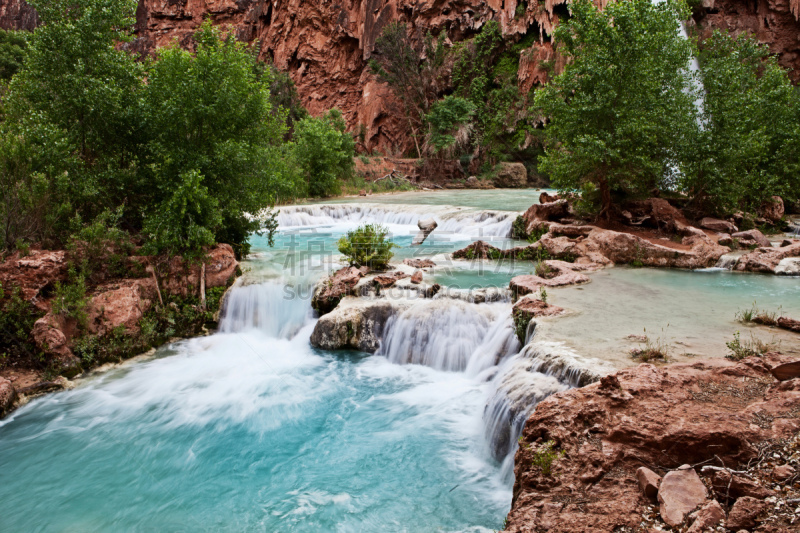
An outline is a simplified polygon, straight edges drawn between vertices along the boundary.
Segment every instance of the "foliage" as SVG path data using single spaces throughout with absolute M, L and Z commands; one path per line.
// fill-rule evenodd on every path
M 735 331 L 733 340 L 725 342 L 730 352 L 725 357 L 732 360 L 737 361 L 753 356 L 762 356 L 766 353 L 778 348 L 778 343 L 773 341 L 769 342 L 765 342 L 755 337 L 751 334 L 749 340 L 742 341 L 740 337 L 740 331 Z
M 34 322 L 44 314 L 22 298 L 19 287 L 5 288 L 0 284 L 0 368 L 19 365 L 30 366 L 39 366 L 41 362 L 41 355 L 31 336 L 31 332 Z
M 776 57 L 770 54 L 767 46 L 746 35 L 734 37 L 717 30 L 704 42 L 699 56 L 705 93 L 703 101 L 702 126 L 686 148 L 690 155 L 682 184 L 703 211 L 722 216 L 740 210 L 755 212 L 762 203 L 774 195 L 779 195 L 790 202 L 800 198 L 800 179 L 797 150 L 789 147 L 800 145 L 800 96 L 791 83 L 787 71 L 779 66 Z
M 589 182 L 599 189 L 602 204 L 601 215 L 610 214 L 614 194 L 648 194 L 652 189 L 668 186 L 668 170 L 678 163 L 678 148 L 696 127 L 691 77 L 687 67 L 691 56 L 691 45 L 679 35 L 679 21 L 687 17 L 687 6 L 677 2 L 652 3 L 648 0 L 636 0 L 609 3 L 603 11 L 587 0 L 579 0 L 571 4 L 572 19 L 555 29 L 554 39 L 559 45 L 559 50 L 568 60 L 565 70 L 535 96 L 535 105 L 550 121 L 545 130 L 546 153 L 540 160 L 540 168 L 550 175 L 555 186 L 565 190 L 579 191 Z
M 540 470 L 543 476 L 550 476 L 552 472 L 552 466 L 555 460 L 566 455 L 566 450 L 556 451 L 555 448 L 555 442 L 551 440 L 542 444 L 533 454 L 532 465 Z
M 10 80 L 13 75 L 17 73 L 22 66 L 25 48 L 27 47 L 27 33 L 22 31 L 4 30 L 0 29 L 0 85 Z
M 512 239 L 524 240 L 528 240 L 527 226 L 527 222 L 522 215 L 518 215 L 512 223 L 511 236 Z
M 657 360 L 663 362 L 667 362 L 669 357 L 669 352 L 670 346 L 664 335 L 664 331 L 662 328 L 662 335 L 654 340 L 647 335 L 645 328 L 642 342 L 643 346 L 634 348 L 630 351 L 631 357 L 642 362 L 649 362 L 653 360 Z
M 88 299 L 86 293 L 86 285 L 84 275 L 76 273 L 75 269 L 71 268 L 69 272 L 69 282 L 65 284 L 57 281 L 55 285 L 54 297 L 52 303 L 52 310 L 54 314 L 59 314 L 67 318 L 74 319 L 81 329 L 85 329 L 87 325 L 87 315 Z
M 313 197 L 325 197 L 341 194 L 341 181 L 352 176 L 355 145 L 352 135 L 345 131 L 345 123 L 340 112 L 335 109 L 319 118 L 308 117 L 297 123 L 295 131 L 295 160 L 306 186 L 306 195 Z
M 338 241 L 338 250 L 342 253 L 352 266 L 360 267 L 365 266 L 376 270 L 386 268 L 393 255 L 392 249 L 396 245 L 387 238 L 388 231 L 384 226 L 372 224 L 366 224 L 348 233 Z
M 369 64 L 371 70 L 383 82 L 387 83 L 402 105 L 402 113 L 408 123 L 410 132 L 416 144 L 418 158 L 424 154 L 420 145 L 424 141 L 426 126 L 426 117 L 446 87 L 446 49 L 444 45 L 445 32 L 441 33 L 438 39 L 428 32 L 418 43 L 411 40 L 407 26 L 401 23 L 394 22 L 387 25 L 375 42 L 375 50 Z
M 758 308 L 756 302 L 753 302 L 752 306 L 747 309 L 737 311 L 735 317 L 738 322 L 745 323 L 752 323 L 769 326 L 776 326 L 778 317 L 780 316 L 780 307 L 778 311 L 771 311 L 763 310 Z
M 468 140 L 469 130 L 469 122 L 476 110 L 476 106 L 470 101 L 460 97 L 450 95 L 436 102 L 426 116 L 426 120 L 431 128 L 430 142 L 435 153 L 441 152 L 452 148 L 457 145 L 465 146 Z

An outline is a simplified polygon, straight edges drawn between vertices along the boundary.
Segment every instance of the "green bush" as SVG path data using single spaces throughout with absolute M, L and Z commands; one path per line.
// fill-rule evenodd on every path
M 340 112 L 334 109 L 320 118 L 309 117 L 297 122 L 295 130 L 295 161 L 306 183 L 307 195 L 313 197 L 326 197 L 341 194 L 341 181 L 348 178 L 352 175 L 354 165 L 353 161 L 355 145 L 352 135 L 345 131 L 345 123 Z
M 31 332 L 34 322 L 44 314 L 22 298 L 19 287 L 10 288 L 0 285 L 0 369 L 14 365 L 39 366 L 41 362 L 41 355 L 31 336 Z
M 80 329 L 86 329 L 88 316 L 87 313 L 88 299 L 86 295 L 86 286 L 85 279 L 82 274 L 77 274 L 73 267 L 69 273 L 69 282 L 65 284 L 56 281 L 54 296 L 52 303 L 52 312 L 76 320 Z
M 372 269 L 382 269 L 386 267 L 393 256 L 391 249 L 396 245 L 387 239 L 388 230 L 380 225 L 366 224 L 348 233 L 338 241 L 338 250 L 342 253 L 352 266 L 360 267 L 366 266 Z

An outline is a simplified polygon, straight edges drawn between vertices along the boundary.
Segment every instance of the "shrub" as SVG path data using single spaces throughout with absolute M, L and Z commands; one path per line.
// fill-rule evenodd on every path
M 77 274 L 74 268 L 70 268 L 69 274 L 70 282 L 66 284 L 59 282 L 55 282 L 55 292 L 52 307 L 53 312 L 69 318 L 75 319 L 81 329 L 85 329 L 87 324 L 87 314 L 86 309 L 88 305 L 88 300 L 86 294 L 86 288 L 85 279 L 82 274 Z
M 366 224 L 348 233 L 338 241 L 338 249 L 347 259 L 352 266 L 366 266 L 372 269 L 381 269 L 387 266 L 393 255 L 391 249 L 396 245 L 387 239 L 388 230 L 384 226 L 370 224 Z
M 11 365 L 22 364 L 36 366 L 40 363 L 40 353 L 30 335 L 34 323 L 43 313 L 34 306 L 22 298 L 19 286 L 12 289 L 4 289 L 0 283 L 0 368 Z
M 766 353 L 773 350 L 778 349 L 780 343 L 775 341 L 765 342 L 755 337 L 751 334 L 749 340 L 742 341 L 740 337 L 740 331 L 735 331 L 733 340 L 726 342 L 726 345 L 731 352 L 724 357 L 736 361 L 753 356 L 762 356 Z
M 664 331 L 662 328 L 662 335 L 654 340 L 647 335 L 645 328 L 643 338 L 643 346 L 635 348 L 630 351 L 632 358 L 644 362 L 648 362 L 652 360 L 657 360 L 663 362 L 667 362 L 669 357 L 669 344 L 664 335 Z
M 532 462 L 533 466 L 539 468 L 543 475 L 548 476 L 552 474 L 552 465 L 557 458 L 562 457 L 567 454 L 565 450 L 557 451 L 554 450 L 555 445 L 554 441 L 550 440 L 541 445 L 538 450 L 533 453 L 533 458 Z

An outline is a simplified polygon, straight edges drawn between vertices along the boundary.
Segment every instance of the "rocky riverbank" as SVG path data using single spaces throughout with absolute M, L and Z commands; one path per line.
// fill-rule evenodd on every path
M 190 262 L 180 257 L 166 258 L 132 255 L 124 258 L 123 265 L 113 271 L 105 265 L 96 277 L 99 282 L 80 287 L 82 294 L 68 290 L 71 273 L 80 259 L 76 253 L 62 250 L 32 250 L 27 254 L 14 253 L 0 264 L 0 300 L 5 314 L 3 336 L 4 351 L 0 373 L 0 416 L 6 414 L 25 397 L 68 387 L 70 379 L 100 364 L 119 361 L 179 337 L 200 334 L 207 323 L 215 321 L 225 291 L 241 272 L 232 248 L 225 244 L 218 244 L 203 257 Z

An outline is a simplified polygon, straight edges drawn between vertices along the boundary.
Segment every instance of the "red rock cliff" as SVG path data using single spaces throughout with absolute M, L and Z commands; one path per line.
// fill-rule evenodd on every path
M 566 0 L 523 1 L 519 0 L 415 0 L 404 2 L 393 0 L 342 0 L 336 3 L 316 0 L 140 0 L 137 12 L 137 39 L 132 46 L 139 52 L 149 52 L 176 39 L 183 45 L 188 45 L 192 34 L 206 16 L 211 16 L 215 22 L 232 26 L 238 37 L 245 41 L 258 41 L 261 59 L 273 61 L 277 67 L 288 71 L 295 82 L 304 104 L 313 115 L 335 107 L 342 109 L 351 130 L 364 132 L 366 149 L 376 149 L 395 155 L 409 148 L 404 124 L 389 112 L 392 95 L 386 86 L 378 82 L 366 67 L 376 39 L 387 24 L 393 21 L 405 22 L 414 36 L 445 31 L 451 42 L 475 35 L 488 20 L 497 20 L 510 41 L 531 33 L 538 35 L 538 42 L 523 52 L 519 72 L 520 87 L 525 90 L 546 80 L 547 73 L 540 68 L 540 63 L 554 58 L 549 36 L 560 15 L 567 13 Z M 717 27 L 754 33 L 780 55 L 782 66 L 800 68 L 800 0 L 704 0 L 704 10 L 694 18 L 702 31 Z M 22 0 L 0 0 L 0 27 L 32 29 L 37 23 L 36 13 Z

